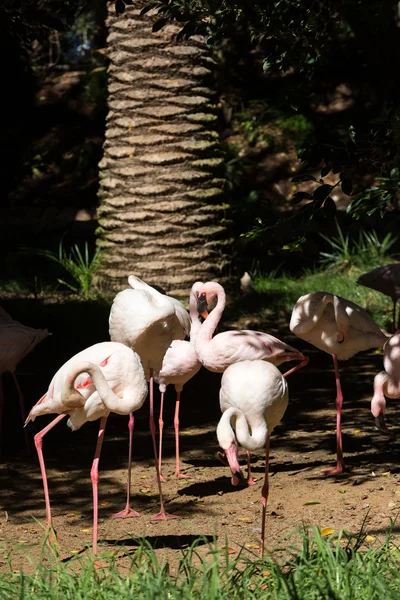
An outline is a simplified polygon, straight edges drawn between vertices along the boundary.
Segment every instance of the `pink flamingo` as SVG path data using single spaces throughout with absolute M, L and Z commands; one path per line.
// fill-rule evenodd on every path
M 215 282 L 206 282 L 198 292 L 198 300 L 197 311 L 206 319 L 201 326 L 195 342 L 195 349 L 201 363 L 209 370 L 215 372 L 224 372 L 227 367 L 237 362 L 245 360 L 265 360 L 277 366 L 287 361 L 298 360 L 303 362 L 284 374 L 286 376 L 307 364 L 309 360 L 302 353 L 269 334 L 251 330 L 234 330 L 224 332 L 212 337 L 221 318 L 226 302 L 226 297 L 223 287 Z M 216 296 L 218 305 L 208 314 L 207 307 Z
M 277 368 L 270 363 L 260 360 L 251 361 L 247 360 L 233 364 L 227 368 L 222 376 L 220 394 L 220 406 L 223 414 L 217 427 L 217 436 L 219 444 L 225 451 L 227 459 L 233 475 L 232 482 L 236 486 L 243 477 L 238 460 L 237 442 L 248 451 L 266 447 L 265 477 L 262 492 L 261 556 L 264 552 L 266 508 L 268 496 L 268 480 L 270 437 L 273 430 L 283 417 L 288 404 L 288 388 L 286 380 Z
M 7 372 L 11 372 L 18 394 L 22 424 L 25 419 L 25 411 L 23 394 L 16 376 L 16 370 L 17 366 L 22 359 L 33 350 L 35 346 L 45 339 L 49 334 L 47 330 L 41 330 L 32 328 L 24 325 L 14 320 L 5 310 L 0 307 L 0 437 L 2 430 L 2 419 L 4 403 L 4 399 L 2 383 L 2 375 Z M 27 451 L 30 452 L 30 444 L 28 434 L 24 429 L 24 435 Z
M 397 303 L 400 298 L 400 264 L 389 264 L 374 269 L 367 273 L 360 276 L 357 282 L 358 284 L 378 291 L 385 295 L 389 296 L 393 302 L 393 333 L 396 329 L 396 309 Z M 398 327 L 400 327 L 400 314 L 399 317 L 399 322 Z
M 102 342 L 94 345 L 75 355 L 58 370 L 51 381 L 47 392 L 30 411 L 25 424 L 43 414 L 60 413 L 57 417 L 34 437 L 42 475 L 46 507 L 46 524 L 48 531 L 52 526 L 52 520 L 46 472 L 42 448 L 44 436 L 68 414 L 69 418 L 67 424 L 74 431 L 80 428 L 85 422 L 100 419 L 100 428 L 91 473 L 93 493 L 93 552 L 97 553 L 98 501 L 98 467 L 107 418 L 111 411 L 124 416 L 142 407 L 147 395 L 147 385 L 142 365 L 137 354 L 124 345 L 114 342 Z
M 184 339 L 190 332 L 190 318 L 184 306 L 177 300 L 161 293 L 135 276 L 129 276 L 128 283 L 132 287 L 119 293 L 114 299 L 110 314 L 110 336 L 112 340 L 120 342 L 128 346 L 138 353 L 142 362 L 146 378 L 150 383 L 150 428 L 156 465 L 157 480 L 160 498 L 160 511 L 153 519 L 177 518 L 166 513 L 163 502 L 155 436 L 153 389 L 153 377 L 158 374 L 162 367 L 163 358 L 173 339 Z M 130 506 L 130 484 L 132 436 L 134 424 L 133 415 L 129 417 L 129 452 L 128 475 L 127 502 L 124 510 L 114 515 L 114 518 L 123 518 L 139 516 L 137 512 L 132 510 Z
M 374 348 L 382 347 L 387 338 L 367 312 L 356 304 L 333 294 L 324 292 L 313 292 L 299 298 L 293 310 L 289 329 L 298 337 L 312 344 L 318 348 L 332 355 L 335 371 L 337 393 L 336 398 L 336 436 L 337 464 L 335 468 L 325 469 L 323 473 L 329 475 L 337 475 L 343 472 L 344 466 L 341 429 L 341 412 L 343 400 L 339 373 L 338 360 L 347 360 L 359 352 Z
M 386 409 L 386 401 L 385 396 L 391 399 L 396 399 L 400 398 L 400 330 L 397 330 L 386 342 L 384 346 L 383 356 L 384 371 L 381 371 L 374 379 L 374 394 L 371 403 L 371 411 L 375 419 L 377 428 L 383 431 L 387 431 L 387 427 L 385 422 L 384 413 Z
M 163 414 L 164 395 L 167 387 L 170 383 L 175 386 L 176 394 L 176 401 L 174 421 L 176 454 L 176 465 L 175 476 L 178 478 L 184 478 L 187 476 L 180 473 L 179 444 L 179 420 L 180 398 L 183 387 L 201 368 L 201 364 L 198 358 L 194 347 L 194 343 L 201 325 L 200 317 L 197 311 L 197 291 L 203 286 L 203 282 L 196 282 L 192 287 L 189 300 L 191 325 L 190 334 L 190 342 L 182 340 L 173 340 L 164 357 L 161 370 L 156 377 L 161 394 L 161 399 L 159 425 L 159 468 L 161 479 L 166 480 L 161 473 L 162 452 Z

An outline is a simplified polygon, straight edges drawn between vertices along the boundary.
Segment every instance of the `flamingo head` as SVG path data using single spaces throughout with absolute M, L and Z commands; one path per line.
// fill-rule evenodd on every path
M 218 441 L 221 447 L 225 452 L 226 457 L 233 476 L 231 481 L 234 486 L 238 485 L 240 481 L 244 481 L 244 477 L 241 471 L 238 458 L 238 449 L 235 434 L 231 426 L 227 427 L 223 416 L 217 428 L 217 435 Z
M 385 421 L 384 414 L 386 407 L 386 400 L 384 395 L 382 391 L 382 393 L 375 393 L 372 399 L 371 404 L 371 412 L 375 419 L 375 424 L 378 429 L 382 431 L 387 432 L 388 428 Z
M 204 318 L 208 318 L 208 307 L 211 303 L 214 298 L 221 295 L 225 296 L 225 293 L 222 286 L 216 282 L 207 282 L 196 290 L 198 300 L 197 303 L 197 309 L 199 314 Z

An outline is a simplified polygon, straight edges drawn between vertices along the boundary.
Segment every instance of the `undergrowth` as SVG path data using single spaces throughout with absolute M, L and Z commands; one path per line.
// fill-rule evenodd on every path
M 286 559 L 279 562 L 269 556 L 251 561 L 242 555 L 232 559 L 227 549 L 217 549 L 216 545 L 200 538 L 187 550 L 183 551 L 177 568 L 173 570 L 163 558 L 159 559 L 151 546 L 145 540 L 133 555 L 125 555 L 129 562 L 121 569 L 121 552 L 107 553 L 99 558 L 106 563 L 104 568 L 96 569 L 93 557 L 74 556 L 69 562 L 59 562 L 56 557 L 43 557 L 31 574 L 16 572 L 10 559 L 8 572 L 0 576 L 0 597 L 4 600 L 74 600 L 79 599 L 92 600 L 162 600 L 248 600 L 252 599 L 267 600 L 390 600 L 398 599 L 400 586 L 399 551 L 388 532 L 385 542 L 375 549 L 368 549 L 364 546 L 365 536 L 362 532 L 356 536 L 346 535 L 342 532 L 324 538 L 316 527 L 303 533 L 301 547 L 288 549 Z

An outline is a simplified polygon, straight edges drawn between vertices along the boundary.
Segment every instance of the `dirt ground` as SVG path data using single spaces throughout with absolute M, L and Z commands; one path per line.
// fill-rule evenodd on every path
M 310 365 L 289 377 L 290 402 L 284 418 L 271 439 L 270 492 L 267 516 L 267 550 L 272 551 L 287 547 L 291 535 L 302 523 L 357 533 L 365 518 L 369 544 L 377 544 L 400 509 L 400 414 L 395 401 L 389 401 L 386 415 L 391 434 L 387 437 L 375 429 L 370 407 L 373 377 L 382 367 L 382 354 L 374 351 L 357 356 L 341 365 L 344 398 L 343 421 L 343 442 L 347 471 L 336 479 L 321 476 L 321 469 L 335 463 L 335 381 L 331 358 L 291 336 L 286 326 L 287 315 L 279 327 L 268 322 L 262 310 L 256 324 L 249 319 L 225 323 L 230 327 L 234 322 L 268 331 L 310 355 Z M 101 550 L 125 548 L 133 552 L 143 537 L 149 541 L 161 558 L 165 554 L 175 565 L 183 549 L 199 536 L 216 536 L 219 545 L 226 546 L 226 538 L 232 555 L 242 550 L 250 555 L 258 555 L 261 518 L 260 496 L 264 470 L 263 451 L 252 456 L 253 472 L 258 484 L 245 488 L 233 488 L 230 483 L 230 472 L 217 458 L 218 446 L 215 431 L 219 416 L 218 389 L 221 376 L 202 370 L 186 387 L 182 395 L 181 426 L 182 467 L 189 479 L 177 481 L 174 477 L 173 389 L 168 389 L 165 417 L 164 471 L 168 479 L 162 486 L 167 510 L 178 516 L 180 520 L 152 521 L 151 516 L 158 512 L 158 499 L 148 421 L 148 403 L 136 413 L 133 455 L 133 507 L 141 513 L 141 518 L 112 520 L 109 516 L 124 507 L 127 470 L 127 417 L 110 416 L 100 466 L 99 498 L 100 508 L 99 538 Z M 0 544 L 13 553 L 13 568 L 31 568 L 30 560 L 37 561 L 40 555 L 45 509 L 40 472 L 36 456 L 25 457 L 15 392 L 11 378 L 4 376 L 6 404 L 0 463 Z M 67 560 L 75 554 L 86 552 L 92 536 L 92 505 L 90 471 L 98 427 L 97 423 L 88 424 L 74 434 L 62 423 L 45 438 L 44 447 L 55 526 L 58 536 L 61 558 Z M 51 376 L 61 363 L 79 349 L 106 337 L 108 308 L 76 303 L 70 306 L 27 299 L 2 302 L 15 318 L 26 322 L 29 313 L 31 326 L 48 326 L 53 333 L 20 366 L 19 372 L 28 407 L 34 403 L 46 389 Z M 51 419 L 43 417 L 28 427 L 31 437 Z M 8 569 L 5 550 L 0 556 L 0 569 Z M 71 337 L 71 322 L 75 318 L 75 333 Z M 398 535 L 400 526 L 394 525 L 394 535 Z

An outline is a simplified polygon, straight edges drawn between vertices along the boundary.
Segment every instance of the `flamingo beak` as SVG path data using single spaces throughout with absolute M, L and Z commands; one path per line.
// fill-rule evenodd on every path
M 382 411 L 376 418 L 375 416 L 375 424 L 377 428 L 378 429 L 382 431 L 387 432 L 388 430 L 388 428 L 385 421 L 384 414 Z
M 207 302 L 206 296 L 205 294 L 201 294 L 198 299 L 197 304 L 197 310 L 200 315 L 205 319 L 208 317 Z
M 229 448 L 225 450 L 226 458 L 227 456 L 228 463 L 233 475 L 232 480 L 232 485 L 236 486 L 240 482 L 244 481 L 244 477 L 239 465 L 238 458 L 237 447 L 235 443 L 233 443 Z

